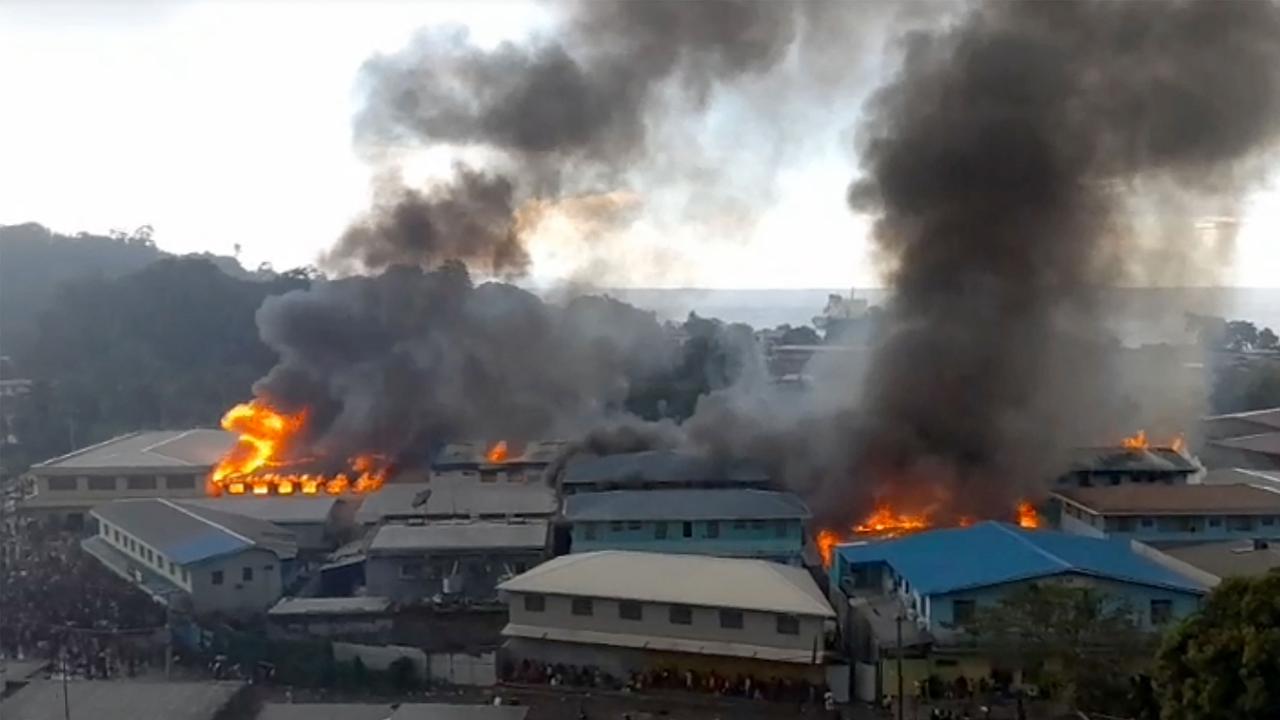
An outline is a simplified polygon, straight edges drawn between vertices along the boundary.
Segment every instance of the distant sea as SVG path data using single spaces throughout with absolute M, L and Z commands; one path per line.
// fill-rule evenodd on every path
M 1249 321 L 1280 331 L 1280 288 L 1116 288 L 1106 291 L 1104 297 L 1113 331 L 1130 343 L 1174 341 L 1185 337 L 1185 314 L 1189 312 Z M 664 319 L 681 320 L 691 311 L 730 322 L 744 322 L 756 328 L 808 324 L 824 309 L 829 294 L 849 295 L 849 288 L 723 290 L 719 289 L 674 289 L 631 288 L 608 290 L 608 294 L 637 306 L 652 310 Z M 884 303 L 891 294 L 885 288 L 855 289 L 855 295 L 874 305 Z

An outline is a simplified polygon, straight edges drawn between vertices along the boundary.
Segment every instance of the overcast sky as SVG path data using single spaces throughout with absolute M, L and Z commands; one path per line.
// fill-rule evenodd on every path
M 466 24 L 480 44 L 521 38 L 551 22 L 537 4 L 488 1 L 448 3 L 182 2 L 76 4 L 55 0 L 34 4 L 0 2 L 0 224 L 36 221 L 66 233 L 154 225 L 158 245 L 173 252 L 209 251 L 229 255 L 238 242 L 247 267 L 269 260 L 280 268 L 312 263 L 368 201 L 368 173 L 352 151 L 350 120 L 357 105 L 356 72 L 369 54 L 397 50 L 421 27 L 449 22 Z M 659 255 L 676 261 L 646 264 L 628 282 L 646 286 L 757 287 L 836 287 L 881 285 L 867 252 L 865 219 L 853 217 L 844 206 L 844 190 L 855 170 L 846 137 L 835 131 L 801 162 L 782 168 L 770 209 L 744 238 L 688 238 L 641 226 L 626 239 L 638 259 Z M 1275 193 L 1255 195 L 1244 218 L 1230 285 L 1280 287 L 1280 210 Z M 573 264 L 547 247 L 534 244 L 534 281 L 553 282 Z M 848 127 L 854 116 L 831 124 Z

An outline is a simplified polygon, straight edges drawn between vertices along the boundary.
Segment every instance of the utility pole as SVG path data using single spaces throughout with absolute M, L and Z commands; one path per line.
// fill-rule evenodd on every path
M 904 688 L 903 665 L 903 643 L 902 626 L 904 618 L 904 613 L 900 610 L 896 617 L 896 663 L 897 685 L 897 720 L 904 720 Z
M 165 680 L 170 682 L 172 673 L 173 646 L 173 632 L 172 596 L 165 597 L 165 625 L 164 629 L 165 635 L 164 649 L 165 653 L 164 665 L 165 669 Z

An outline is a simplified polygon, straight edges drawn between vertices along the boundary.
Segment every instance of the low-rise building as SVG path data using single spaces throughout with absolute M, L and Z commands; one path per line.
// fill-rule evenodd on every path
M 456 475 L 432 476 L 430 483 L 392 483 L 365 497 L 356 515 L 357 523 L 363 527 L 413 519 L 465 519 L 498 520 L 518 518 L 550 518 L 558 508 L 555 491 L 543 481 L 518 482 L 482 482 L 475 478 Z
M 1205 466 L 1211 469 L 1240 468 L 1275 471 L 1280 469 L 1280 407 L 1252 411 L 1203 417 L 1200 426 L 1204 441 L 1199 454 Z
M 1002 664 L 1007 660 L 974 646 L 966 629 L 981 609 L 997 607 L 1004 598 L 1030 584 L 1053 584 L 1089 588 L 1131 609 L 1140 630 L 1157 631 L 1197 610 L 1207 584 L 1149 558 L 1126 543 L 1046 530 L 1028 530 L 997 522 L 983 522 L 969 527 L 928 531 L 897 539 L 837 546 L 830 573 L 832 600 L 839 613 L 842 634 L 856 667 L 873 676 L 855 678 L 854 688 L 876 688 L 876 695 L 891 693 L 896 684 L 894 636 L 899 617 L 904 625 L 904 644 L 913 648 L 903 672 L 907 687 L 931 675 L 946 679 L 990 677 L 993 671 L 1017 671 Z
M 197 614 L 213 613 L 239 615 L 263 612 L 279 599 L 298 551 L 293 534 L 267 522 L 204 507 L 186 506 L 166 499 L 116 500 L 91 511 L 99 532 L 83 541 L 83 547 L 107 567 L 163 602 L 188 607 Z
M 434 521 L 423 523 L 382 525 L 371 536 L 365 549 L 364 574 L 367 594 L 404 602 L 434 599 L 480 601 L 495 600 L 497 584 L 540 563 L 547 556 L 549 523 L 544 520 L 503 522 L 471 521 Z
M 1211 540 L 1249 539 L 1255 537 L 1280 538 L 1280 493 L 1250 484 L 1190 484 L 1169 486 L 1135 485 L 1062 489 L 1051 495 L 1062 530 L 1080 535 L 1141 540 L 1145 542 L 1201 542 Z
M 729 488 L 765 488 L 769 482 L 769 477 L 762 469 L 747 461 L 717 462 L 704 456 L 676 451 L 654 450 L 641 452 L 606 455 L 575 455 L 566 462 L 558 481 L 562 493 L 566 495 L 584 492 L 690 488 L 716 489 Z
M 685 553 L 765 559 L 800 564 L 804 553 L 805 525 L 811 514 L 801 499 L 790 493 L 744 489 L 673 489 L 669 490 L 629 490 L 581 493 L 565 497 L 563 515 L 569 526 L 572 553 L 609 549 Z
M 129 680 L 39 680 L 31 683 L 0 703 L 0 717 L 21 720 L 63 720 L 68 717 L 91 717 L 95 720 L 138 720 L 144 718 L 162 718 L 166 720 L 220 720 L 224 718 L 245 717 L 250 712 L 244 684 L 236 682 L 165 682 Z
M 267 612 L 269 631 L 272 635 L 306 637 L 342 637 L 346 638 L 377 635 L 391 630 L 394 624 L 392 613 L 392 603 L 386 597 L 364 597 L 283 598 Z
M 546 470 L 566 451 L 568 444 L 562 441 L 527 441 L 507 441 L 451 443 L 445 446 L 436 456 L 432 463 L 432 478 L 453 476 L 475 479 L 484 482 L 546 482 Z
M 1057 479 L 1057 487 L 1091 487 L 1133 484 L 1147 484 L 1164 485 L 1185 484 L 1196 478 L 1203 470 L 1199 463 L 1184 452 L 1170 447 L 1156 447 L 1128 448 L 1121 446 L 1078 448 L 1072 454 L 1068 470 Z
M 360 497 L 339 497 L 328 495 L 306 496 L 254 496 L 250 495 L 182 500 L 176 501 L 185 507 L 201 507 L 235 514 L 267 522 L 293 533 L 301 553 L 321 553 L 330 551 L 351 539 L 355 531 L 355 515 L 360 502 Z
M 511 622 L 504 628 L 504 662 L 515 667 L 527 662 L 592 667 L 617 677 L 658 669 L 714 671 L 726 676 L 749 675 L 761 680 L 778 677 L 822 681 L 826 630 L 835 615 L 811 576 L 803 569 L 765 561 L 676 554 L 600 551 L 558 557 L 500 585 Z
M 1226 579 L 1234 577 L 1255 577 L 1264 575 L 1280 569 L 1280 545 L 1264 538 L 1240 541 L 1219 541 L 1191 544 L 1179 544 L 1160 546 L 1134 542 L 1135 548 L 1152 559 L 1177 571 L 1200 580 L 1210 587 L 1215 587 Z
M 25 516 L 69 529 L 82 529 L 92 507 L 114 500 L 133 498 L 197 498 L 205 496 L 206 479 L 212 468 L 235 442 L 235 435 L 214 428 L 177 431 L 136 432 L 114 438 L 32 466 L 26 476 L 28 490 L 19 508 Z

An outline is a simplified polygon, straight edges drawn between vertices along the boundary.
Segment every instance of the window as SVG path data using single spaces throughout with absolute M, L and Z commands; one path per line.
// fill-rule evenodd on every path
M 176 564 L 171 561 L 168 564 L 168 570 L 170 575 L 176 575 L 177 571 Z
M 618 614 L 620 619 L 637 621 L 642 620 L 642 607 L 641 603 L 634 601 L 620 601 L 618 607 Z
M 519 575 L 524 573 L 528 570 L 528 566 L 526 562 L 522 561 L 518 561 L 513 564 L 513 569 L 515 574 Z
M 692 625 L 692 611 L 690 607 L 681 605 L 671 605 L 669 608 L 669 621 L 671 624 L 684 625 Z
M 153 490 L 157 488 L 157 480 L 155 476 L 130 476 L 126 478 L 126 487 L 130 490 Z
M 705 526 L 705 537 L 710 538 L 718 538 L 720 533 L 719 522 L 717 521 L 708 521 Z
M 183 568 L 181 572 L 182 582 L 189 582 L 189 574 L 187 569 Z
M 242 567 L 242 582 L 252 582 L 254 575 L 252 567 Z
M 591 598 L 576 597 L 572 599 L 571 608 L 572 615 L 583 616 L 593 616 L 593 602 Z
M 1155 599 L 1150 601 L 1150 606 L 1151 624 L 1157 626 L 1163 625 L 1169 623 L 1172 619 L 1172 601 L 1167 599 Z
M 666 522 L 659 522 L 654 525 L 654 539 L 666 539 L 668 535 L 668 527 Z
M 1274 516 L 1263 516 L 1261 519 L 1261 525 L 1266 526 L 1270 526 L 1274 525 L 1275 520 Z
M 799 617 L 791 615 L 780 615 L 776 617 L 776 626 L 778 634 L 791 635 L 798 635 L 800 627 Z
M 750 520 L 751 528 L 755 530 L 760 530 L 764 529 L 765 525 L 765 520 L 756 519 L 756 520 Z
M 195 478 L 192 476 L 170 476 L 165 479 L 165 485 L 167 489 L 174 490 L 190 490 L 195 488 Z
M 1143 528 L 1150 528 L 1154 526 L 1154 519 L 1150 517 L 1143 517 L 1141 520 L 1141 524 Z
M 527 594 L 523 596 L 523 606 L 525 611 L 532 612 L 545 612 L 545 596 L 536 594 Z
M 728 629 L 743 629 L 743 612 L 735 610 L 720 610 L 719 615 L 720 627 Z
M 619 532 L 625 529 L 625 524 L 621 521 L 612 521 L 610 524 L 610 528 L 611 532 Z
M 212 572 L 211 577 L 211 581 L 212 585 L 219 586 L 223 584 L 224 578 L 224 574 L 222 570 L 217 570 Z
M 746 529 L 747 525 L 747 521 L 740 519 L 733 521 L 733 528 L 736 530 L 741 530 Z
M 629 521 L 628 524 L 628 530 L 637 531 L 642 529 L 642 523 L 639 521 Z
M 410 579 L 420 577 L 423 567 L 422 562 L 407 562 L 401 564 L 399 570 L 399 577 L 403 579 Z
M 780 519 L 774 521 L 775 538 L 785 538 L 788 533 L 788 526 L 789 524 L 787 520 Z
M 77 478 L 71 477 L 50 477 L 48 480 L 48 486 L 51 491 L 56 491 L 61 492 L 77 490 L 78 486 Z
M 273 572 L 275 569 L 274 565 L 265 565 L 263 568 L 264 572 Z
M 685 538 L 691 538 L 693 534 L 692 522 L 687 521 L 682 523 L 682 536 Z
M 592 522 L 588 522 L 583 524 L 584 535 L 586 540 L 595 540 L 597 536 L 596 527 L 596 523 Z
M 89 477 L 88 484 L 88 489 L 92 491 L 114 491 L 117 487 L 117 480 L 113 477 Z
M 1210 517 L 1208 523 L 1209 527 L 1221 527 L 1222 521 L 1220 517 Z
M 975 601 L 971 600 L 962 600 L 958 599 L 952 601 L 952 622 L 956 625 L 964 625 L 972 622 L 975 615 Z

